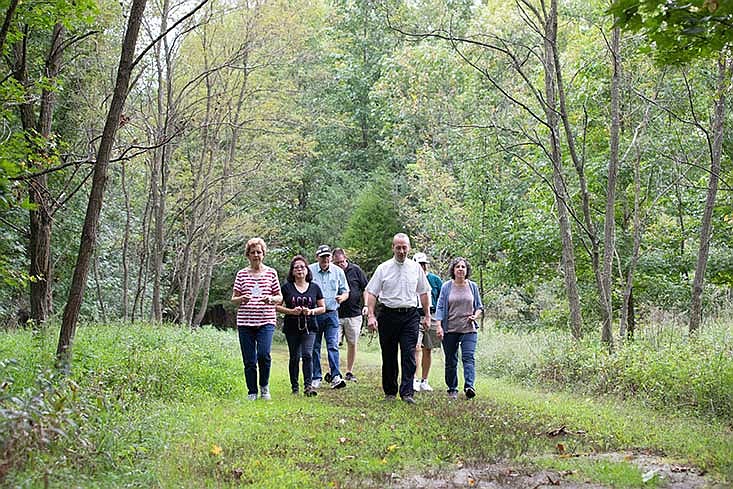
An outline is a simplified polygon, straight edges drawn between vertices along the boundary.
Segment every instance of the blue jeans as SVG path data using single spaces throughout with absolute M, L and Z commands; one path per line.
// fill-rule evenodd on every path
M 248 394 L 258 394 L 257 370 L 259 365 L 259 386 L 265 386 L 269 385 L 269 380 L 271 364 L 271 356 L 270 354 L 275 326 L 271 324 L 258 327 L 239 327 L 238 330 L 240 346 L 244 365 L 244 371 Z
M 445 381 L 448 388 L 448 392 L 457 392 L 458 388 L 458 378 L 457 374 L 458 356 L 458 348 L 461 347 L 461 359 L 463 364 L 464 382 L 464 389 L 468 387 L 474 387 L 475 375 L 475 352 L 477 341 L 477 332 L 469 333 L 445 333 L 443 340 L 443 347 L 445 355 Z
M 338 315 L 337 311 L 329 311 L 315 317 L 317 328 L 313 349 L 313 379 L 322 379 L 321 360 L 321 349 L 322 339 L 325 335 L 329 367 L 332 377 L 340 376 L 338 340 L 339 328 Z
M 302 358 L 303 379 L 304 379 L 303 385 L 305 389 L 311 386 L 312 372 L 313 363 L 312 360 L 312 354 L 315 337 L 315 333 L 311 332 L 304 334 L 286 334 L 286 338 L 289 350 L 289 373 L 292 391 L 296 392 L 300 389 L 298 381 L 300 362 Z

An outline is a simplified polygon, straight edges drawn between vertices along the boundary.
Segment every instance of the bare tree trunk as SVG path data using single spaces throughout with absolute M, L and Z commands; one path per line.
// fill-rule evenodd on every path
M 123 236 L 122 253 L 122 266 L 123 270 L 122 285 L 121 310 L 123 321 L 127 322 L 129 314 L 128 306 L 129 298 L 129 244 L 131 228 L 131 208 L 129 191 L 127 187 L 126 176 L 126 163 L 122 161 L 121 168 L 121 185 L 124 198 L 125 212 L 125 224 Z
M 613 70 L 611 84 L 611 97 L 610 154 L 608 171 L 604 234 L 604 247 L 601 296 L 603 308 L 602 341 L 610 347 L 613 343 L 613 335 L 612 331 L 613 321 L 612 286 L 612 266 L 615 249 L 615 200 L 616 186 L 619 163 L 620 113 L 620 89 L 621 77 L 620 30 L 617 26 L 612 32 L 611 53 Z
M 104 303 L 104 298 L 102 293 L 102 289 L 100 281 L 98 266 L 99 258 L 97 253 L 95 249 L 92 265 L 94 267 L 92 268 L 96 291 L 97 296 L 97 300 L 101 315 L 101 321 L 106 324 L 107 320 L 105 308 Z
M 605 322 L 609 314 L 604 305 L 604 291 L 600 260 L 599 236 L 591 213 L 590 198 L 585 171 L 585 159 L 579 155 L 575 143 L 575 135 L 573 131 L 566 105 L 566 98 L 562 70 L 559 57 L 559 50 L 555 39 L 553 46 L 553 55 L 560 115 L 566 137 L 570 157 L 578 177 L 584 231 L 590 242 L 590 251 L 591 264 L 598 294 L 602 318 Z
M 95 247 L 100 214 L 102 206 L 109 162 L 120 118 L 128 92 L 133 66 L 138 35 L 147 0 L 133 0 L 123 41 L 117 75 L 116 83 L 96 157 L 91 190 L 84 222 L 79 250 L 66 306 L 64 310 L 57 352 L 57 364 L 66 371 L 70 370 L 73 341 L 87 279 L 90 259 Z
M 48 176 L 44 174 L 31 178 L 28 183 L 29 202 L 34 206 L 29 212 L 29 240 L 28 244 L 30 283 L 30 297 L 31 319 L 38 324 L 45 323 L 52 311 L 52 287 L 53 279 L 51 253 L 52 219 L 54 210 L 48 187 Z M 41 92 L 38 122 L 34 121 L 34 111 L 31 101 L 20 105 L 21 122 L 27 134 L 36 133 L 46 140 L 51 137 L 53 115 L 56 103 L 55 91 L 45 87 Z M 52 30 L 50 44 L 45 63 L 44 74 L 50 80 L 55 79 L 59 74 L 63 50 L 62 46 L 65 30 L 62 24 L 57 23 Z M 27 63 L 27 40 L 25 36 L 13 46 L 14 62 L 14 78 L 27 89 L 32 85 L 28 78 Z
M 551 0 L 550 9 L 546 18 L 545 31 L 544 52 L 545 95 L 546 105 L 545 109 L 550 135 L 550 144 L 553 169 L 553 178 L 558 216 L 559 228 L 562 245 L 562 264 L 566 291 L 569 306 L 571 331 L 574 338 L 578 339 L 582 337 L 582 319 L 575 264 L 574 249 L 571 227 L 568 214 L 568 196 L 564 180 L 559 135 L 559 123 L 557 110 L 555 78 L 555 60 L 554 51 L 557 45 L 557 0 Z
M 633 244 L 630 261 L 626 275 L 623 293 L 623 304 L 621 308 L 621 315 L 619 323 L 619 341 L 623 342 L 626 335 L 627 325 L 631 333 L 631 324 L 634 318 L 629 316 L 633 309 L 632 299 L 633 287 L 633 279 L 638 261 L 639 254 L 642 235 L 642 225 L 640 205 L 641 193 L 641 184 L 640 167 L 641 154 L 634 160 L 634 199 L 633 222 Z
M 168 36 L 163 36 L 162 43 L 156 44 L 155 52 L 157 85 L 157 119 L 155 135 L 155 143 L 159 145 L 154 154 L 154 170 L 152 179 L 153 191 L 154 240 L 153 251 L 153 278 L 152 319 L 157 322 L 161 322 L 163 318 L 162 292 L 163 260 L 165 252 L 165 224 L 169 149 L 168 144 L 168 135 L 173 122 L 171 118 L 172 96 L 172 71 L 171 50 L 168 44 Z M 168 18 L 171 12 L 170 0 L 164 0 L 161 10 L 160 25 L 160 32 L 165 33 L 168 28 Z
M 134 321 L 137 313 L 142 319 L 145 309 L 144 304 L 147 291 L 148 280 L 147 280 L 150 262 L 149 244 L 150 242 L 150 223 L 152 219 L 152 191 L 150 191 L 148 197 L 143 217 L 138 254 L 138 269 L 135 292 L 135 297 L 133 302 L 131 320 Z
M 5 43 L 11 24 L 15 16 L 16 9 L 20 2 L 20 0 L 11 0 L 6 11 L 3 22 L 2 26 L 0 28 L 0 52 L 4 52 Z
M 631 341 L 634 339 L 635 331 L 635 305 L 633 293 L 633 288 L 632 286 L 629 293 L 628 300 L 626 306 L 628 322 L 628 326 L 627 331 L 625 336 L 626 340 Z
M 721 169 L 721 160 L 725 115 L 725 106 L 728 78 L 729 80 L 728 59 L 722 54 L 718 61 L 718 67 L 717 90 L 714 114 L 711 131 L 707 135 L 710 158 L 710 169 L 706 202 L 701 224 L 699 249 L 692 289 L 690 309 L 689 332 L 694 335 L 699 329 L 702 319 L 702 297 L 705 274 L 712 235 L 712 216 L 715 205 Z

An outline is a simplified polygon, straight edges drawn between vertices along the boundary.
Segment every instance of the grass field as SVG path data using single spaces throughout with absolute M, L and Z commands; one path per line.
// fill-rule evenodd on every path
M 417 394 L 417 405 L 381 401 L 378 342 L 362 338 L 356 371 L 359 381 L 338 392 L 322 388 L 314 399 L 290 394 L 286 348 L 278 341 L 273 348 L 272 401 L 247 401 L 236 334 L 208 329 L 191 332 L 182 328 L 139 325 L 83 326 L 78 332 L 71 380 L 58 379 L 45 368 L 51 365 L 56 337 L 54 330 L 36 334 L 26 331 L 0 333 L 3 444 L 0 485 L 11 487 L 252 487 L 264 488 L 383 487 L 481 487 L 516 480 L 549 470 L 568 487 L 590 481 L 601 487 L 665 487 L 665 478 L 633 463 L 637 457 L 650 457 L 693 473 L 707 472 L 707 483 L 728 487 L 733 479 L 733 434 L 725 422 L 714 417 L 684 415 L 675 410 L 653 410 L 630 401 L 529 388 L 487 376 L 477 377 L 477 399 L 449 401 L 442 387 L 443 361 L 437 354 L 430 380 L 436 392 Z

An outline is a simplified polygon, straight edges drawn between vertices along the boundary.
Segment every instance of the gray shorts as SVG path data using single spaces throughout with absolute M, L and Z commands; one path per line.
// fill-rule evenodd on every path
M 361 328 L 363 319 L 362 315 L 357 317 L 345 318 L 339 318 L 339 342 L 340 344 L 345 336 L 348 344 L 352 345 L 356 345 L 361 332 Z
M 437 320 L 431 319 L 430 327 L 427 332 L 427 334 L 421 329 L 418 336 L 417 345 L 422 348 L 429 349 L 437 349 L 441 348 L 442 343 L 440 339 L 437 334 Z

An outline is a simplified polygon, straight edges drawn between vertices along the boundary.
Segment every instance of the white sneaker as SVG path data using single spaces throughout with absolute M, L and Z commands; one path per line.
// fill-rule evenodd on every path
M 257 394 L 248 394 L 247 399 L 249 401 L 256 401 L 257 399 Z
M 321 383 L 321 379 L 313 379 L 311 385 L 311 386 L 313 389 L 317 389 L 319 388 Z
M 420 384 L 420 390 L 424 392 L 431 392 L 434 390 L 433 389 L 429 384 L 427 379 L 423 379 Z
M 341 378 L 341 376 L 337 375 L 332 378 L 331 387 L 333 389 L 340 389 L 346 387 L 346 381 Z
M 413 390 L 416 392 L 420 392 L 421 388 L 421 384 L 420 380 L 416 379 L 415 379 L 413 383 Z
M 269 390 L 269 385 L 265 386 L 261 386 L 260 389 L 260 398 L 264 400 L 270 400 L 271 396 Z

